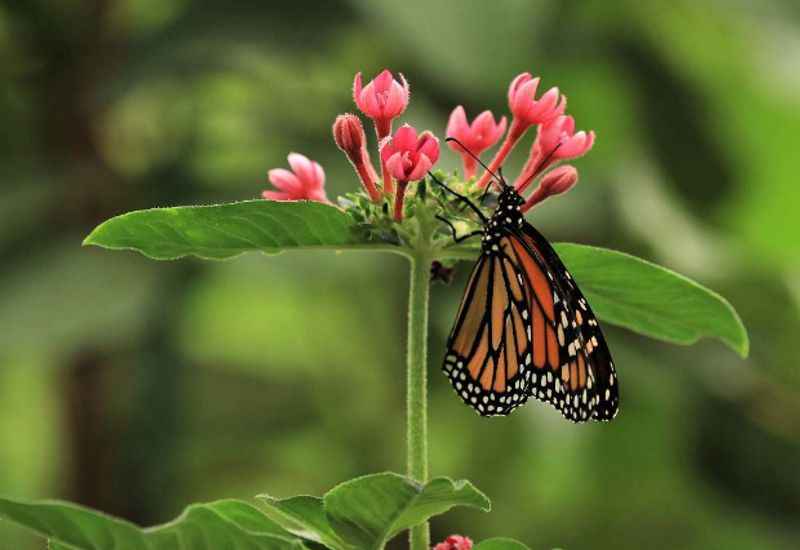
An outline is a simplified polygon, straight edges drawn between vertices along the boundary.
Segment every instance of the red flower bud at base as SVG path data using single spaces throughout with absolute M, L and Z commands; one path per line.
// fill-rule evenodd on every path
M 459 535 L 451 535 L 442 542 L 434 546 L 433 550 L 471 550 L 473 546 L 473 541 L 467 537 Z

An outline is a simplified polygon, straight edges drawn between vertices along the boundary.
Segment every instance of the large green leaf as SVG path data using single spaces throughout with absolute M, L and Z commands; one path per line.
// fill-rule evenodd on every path
M 61 550 L 187 550 L 217 550 L 229 548 L 258 550 L 299 549 L 304 547 L 302 543 L 251 505 L 240 501 L 228 500 L 190 506 L 179 518 L 167 524 L 145 530 L 131 523 L 69 503 L 53 502 L 27 503 L 0 498 L 0 516 L 30 529 L 50 539 L 50 548 Z
M 350 548 L 333 529 L 325 512 L 323 499 L 311 496 L 300 496 L 283 499 L 278 499 L 265 495 L 257 497 L 262 501 L 267 515 L 289 532 L 305 539 L 317 542 L 335 550 L 342 550 Z
M 221 259 L 233 257 L 248 251 L 258 251 L 273 253 L 286 249 L 301 248 L 345 248 L 357 244 L 363 247 L 368 245 L 356 239 L 355 224 L 343 211 L 331 205 L 307 201 L 287 202 L 260 200 L 238 202 L 208 206 L 193 206 L 160 208 L 130 212 L 110 219 L 100 225 L 85 239 L 84 244 L 101 246 L 105 248 L 135 250 L 154 259 L 169 260 L 191 255 L 207 259 Z
M 369 549 L 382 548 L 387 541 L 402 531 L 419 524 L 458 505 L 468 506 L 488 511 L 491 505 L 487 497 L 466 480 L 454 481 L 447 478 L 437 478 L 423 485 L 414 482 L 405 477 L 390 473 L 381 473 L 362 477 L 342 484 L 329 491 L 324 497 L 324 507 L 332 526 L 342 539 L 358 548 Z
M 482 541 L 475 546 L 473 550 L 529 550 L 529 547 L 520 542 L 510 538 L 496 537 L 498 538 L 493 538 Z
M 745 327 L 731 304 L 720 295 L 677 273 L 639 258 L 621 252 L 583 245 L 561 243 L 554 246 L 586 296 L 597 316 L 607 322 L 625 327 L 645 335 L 675 343 L 688 345 L 704 337 L 718 338 L 745 358 L 749 352 L 749 340 Z

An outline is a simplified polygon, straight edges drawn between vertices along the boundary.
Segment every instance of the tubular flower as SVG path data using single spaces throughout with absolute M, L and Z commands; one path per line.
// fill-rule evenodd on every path
M 543 124 L 539 128 L 537 138 L 532 145 L 529 157 L 514 185 L 520 193 L 540 174 L 549 166 L 560 160 L 573 159 L 584 155 L 592 148 L 595 138 L 594 130 L 588 132 L 583 131 L 575 132 L 575 122 L 572 116 L 559 115 L 559 116 Z
M 298 153 L 290 153 L 287 158 L 292 171 L 281 169 L 273 169 L 268 172 L 268 179 L 279 191 L 266 190 L 262 192 L 262 197 L 271 200 L 287 200 L 291 201 L 302 200 L 308 200 L 326 203 L 329 202 L 324 190 L 325 174 L 321 166 L 317 163 Z
M 473 546 L 473 541 L 467 537 L 459 535 L 452 535 L 447 537 L 444 541 L 434 546 L 433 550 L 471 550 Z
M 402 220 L 402 212 L 404 196 L 408 182 L 422 179 L 430 168 L 438 161 L 440 149 L 438 140 L 429 130 L 417 135 L 417 130 L 407 124 L 400 127 L 392 138 L 386 140 L 381 147 L 381 160 L 385 165 L 389 176 L 396 178 L 398 185 L 395 194 L 394 216 L 397 221 Z
M 594 131 L 587 132 L 583 131 L 575 132 L 575 122 L 572 116 L 558 116 L 540 127 L 539 134 L 537 140 L 541 154 L 548 155 L 552 154 L 551 161 L 576 158 L 584 155 L 592 148 L 595 137 Z
M 392 120 L 404 112 L 409 102 L 410 94 L 409 86 L 403 75 L 399 74 L 400 80 L 395 79 L 389 70 L 383 70 L 380 74 L 362 88 L 362 76 L 360 72 L 355 75 L 353 87 L 353 95 L 355 103 L 365 115 L 373 120 L 379 140 L 389 136 L 391 132 Z
M 525 212 L 540 202 L 551 196 L 564 193 L 573 187 L 578 182 L 578 173 L 576 168 L 570 165 L 564 165 L 556 168 L 544 175 L 539 185 L 522 206 L 522 211 Z
M 506 118 L 502 117 L 499 122 L 495 122 L 493 114 L 487 110 L 478 115 L 470 125 L 463 106 L 457 106 L 450 115 L 446 131 L 448 137 L 456 138 L 468 150 L 477 155 L 494 145 L 506 131 Z M 477 162 L 456 143 L 451 141 L 449 144 L 450 148 L 461 155 L 464 168 L 464 178 L 469 179 L 474 176 Z
M 509 107 L 515 120 L 526 128 L 532 125 L 544 123 L 563 113 L 566 106 L 566 100 L 561 96 L 557 87 L 551 88 L 536 101 L 535 96 L 540 81 L 539 77 L 534 78 L 528 73 L 522 73 L 511 82 L 508 92 Z
M 370 160 L 366 145 L 366 135 L 360 119 L 355 115 L 348 113 L 337 117 L 333 125 L 333 136 L 337 147 L 343 151 L 354 168 L 370 198 L 375 202 L 380 201 L 381 196 L 376 186 L 377 176 Z
M 566 97 L 561 95 L 557 87 L 551 88 L 537 100 L 535 96 L 540 81 L 538 77 L 534 78 L 528 73 L 522 73 L 513 79 L 508 90 L 508 97 L 509 107 L 513 116 L 511 126 L 504 142 L 489 165 L 490 171 L 496 171 L 519 140 L 525 133 L 530 126 L 547 122 L 563 114 L 566 108 Z M 479 187 L 486 187 L 491 177 L 488 171 L 483 174 L 478 182 Z

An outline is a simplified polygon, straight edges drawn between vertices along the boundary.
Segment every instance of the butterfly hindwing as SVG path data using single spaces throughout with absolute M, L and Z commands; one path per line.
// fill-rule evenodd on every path
M 527 385 L 530 374 L 532 357 L 529 297 L 523 285 L 523 276 L 507 257 L 482 254 L 471 275 L 453 328 L 447 342 L 447 352 L 443 368 L 461 399 L 483 416 L 508 414 L 527 400 Z

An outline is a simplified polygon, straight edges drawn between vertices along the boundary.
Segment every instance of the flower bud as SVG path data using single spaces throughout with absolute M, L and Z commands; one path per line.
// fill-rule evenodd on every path
M 552 170 L 544 175 L 538 187 L 525 202 L 522 207 L 522 211 L 526 212 L 535 205 L 540 202 L 551 196 L 564 193 L 571 189 L 578 181 L 578 173 L 576 167 L 569 165 L 563 165 Z
M 337 146 L 350 157 L 360 155 L 361 151 L 365 146 L 366 138 L 364 129 L 360 119 L 355 115 L 348 113 L 337 116 L 333 126 L 333 130 L 334 140 Z
M 381 197 L 376 185 L 377 175 L 369 157 L 366 145 L 366 135 L 360 119 L 355 115 L 348 113 L 337 116 L 333 125 L 333 136 L 337 147 L 343 151 L 354 168 L 366 191 L 373 202 L 379 202 Z

